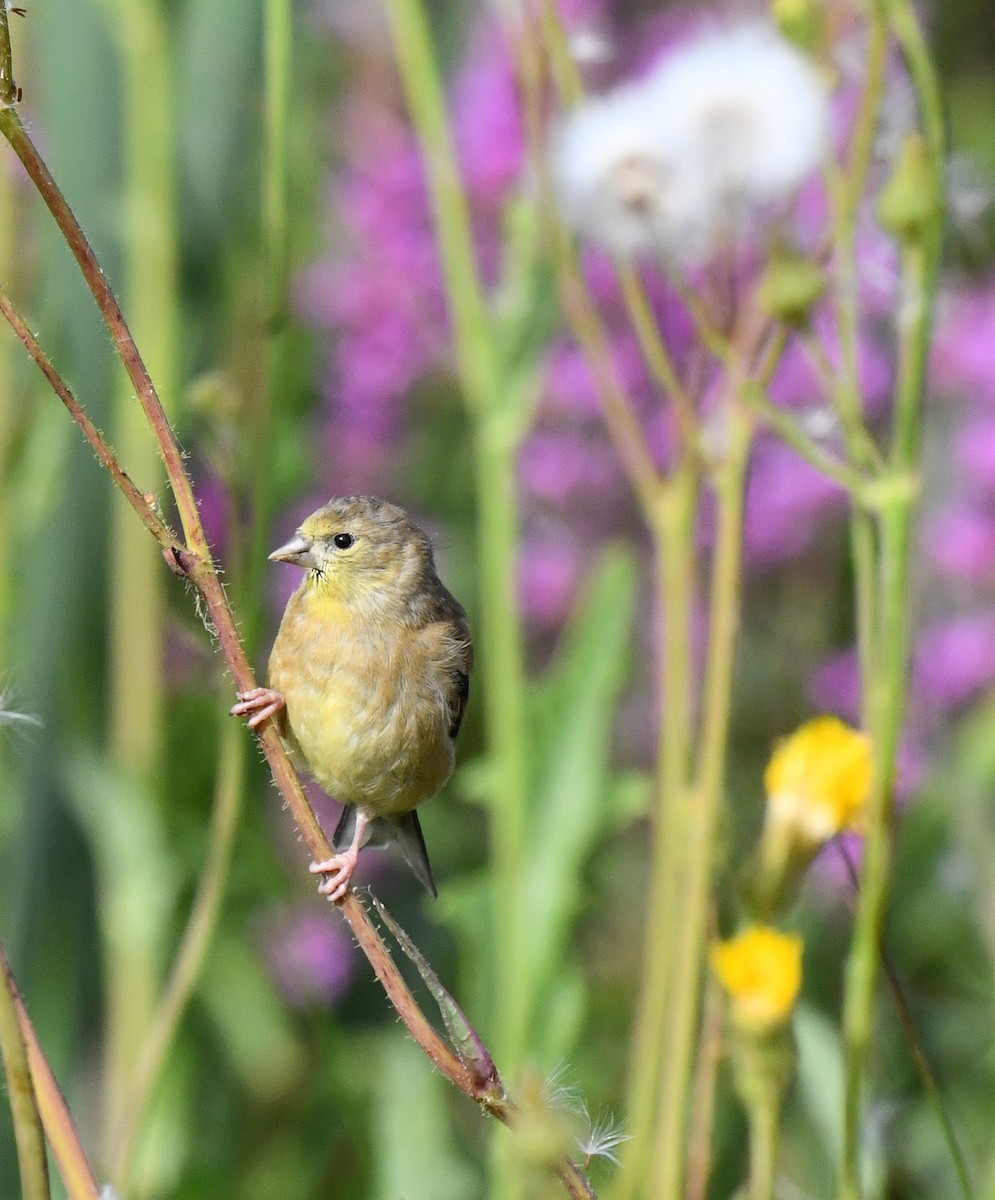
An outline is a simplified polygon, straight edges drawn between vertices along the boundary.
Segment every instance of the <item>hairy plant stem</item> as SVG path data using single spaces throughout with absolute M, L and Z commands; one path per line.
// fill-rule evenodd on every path
M 44 1132 L 38 1109 L 26 1045 L 21 1031 L 16 1002 L 17 991 L 5 960 L 0 953 L 0 1056 L 4 1068 L 19 1168 L 23 1200 L 51 1200 Z
M 880 963 L 879 951 L 888 892 L 896 763 L 905 708 L 910 636 L 908 606 L 911 548 L 919 489 L 898 487 L 882 504 L 877 521 L 878 545 L 873 579 L 863 580 L 864 595 L 874 597 L 872 647 L 861 656 L 869 663 L 866 705 L 876 758 L 876 775 L 868 812 L 868 828 L 852 947 L 847 967 L 843 1009 L 845 1053 L 844 1147 L 839 1200 L 860 1200 L 862 1193 L 859 1165 L 864 1082 L 871 1039 Z M 903 291 L 898 320 L 898 369 L 895 389 L 894 422 L 889 469 L 899 481 L 915 479 L 920 457 L 921 411 L 942 245 L 944 180 L 942 111 L 937 82 L 914 10 L 906 0 L 895 0 L 886 7 L 888 19 L 906 58 L 917 93 L 925 134 L 927 176 L 922 185 L 932 191 L 934 203 L 922 228 L 912 232 L 902 241 Z M 856 571 L 868 573 L 870 564 L 857 559 Z
M 716 841 L 723 791 L 735 649 L 739 615 L 742 543 L 742 521 L 746 470 L 752 434 L 752 421 L 736 396 L 742 385 L 730 380 L 728 447 L 723 461 L 713 466 L 710 477 L 716 494 L 717 524 L 709 602 L 710 622 L 698 754 L 693 781 L 685 796 L 684 841 L 676 852 L 681 869 L 682 922 L 676 933 L 671 973 L 671 995 L 656 1135 L 652 1195 L 655 1200 L 679 1200 L 683 1192 L 687 1098 L 696 1049 L 702 974 Z
M 149 422 L 155 432 L 170 482 L 188 550 L 201 559 L 210 559 L 209 550 L 199 516 L 191 482 L 184 469 L 182 452 L 172 436 L 168 419 L 146 366 L 108 281 L 73 212 L 23 125 L 15 108 L 0 103 L 0 134 L 8 141 L 55 220 L 92 293 Z
M 179 446 L 118 304 L 82 230 L 14 110 L 0 104 L 0 131 L 21 158 L 74 254 L 110 332 L 117 351 L 132 378 L 166 466 L 169 483 L 183 523 L 185 541 L 182 545 L 158 516 L 152 504 L 136 488 L 54 369 L 28 332 L 21 316 L 9 305 L 3 310 L 60 398 L 74 416 L 116 482 L 160 544 L 171 570 L 195 588 L 201 609 L 231 672 L 236 689 L 245 692 L 256 685 L 227 597 L 212 559 Z M 456 1087 L 501 1121 L 513 1124 L 514 1112 L 494 1071 L 481 1075 L 474 1063 L 459 1055 L 424 1015 L 359 897 L 351 890 L 337 905 L 396 1011 L 423 1052 Z M 320 860 L 331 856 L 331 849 L 272 722 L 267 722 L 257 734 L 276 784 L 312 858 Z M 563 1162 L 558 1177 L 574 1200 L 594 1200 L 595 1194 L 582 1170 L 572 1162 Z M 55 1143 L 66 1110 L 56 1111 L 42 1103 L 40 1107 L 46 1131 Z M 95 1184 L 92 1191 L 72 1192 L 73 1200 L 91 1200 L 98 1194 Z M 29 1057 L 36 1082 L 39 1076 L 32 1044 L 28 1042 Z M 0 25 L 0 65 L 4 60 L 4 25 Z M 83 1170 L 69 1161 L 62 1175 Z

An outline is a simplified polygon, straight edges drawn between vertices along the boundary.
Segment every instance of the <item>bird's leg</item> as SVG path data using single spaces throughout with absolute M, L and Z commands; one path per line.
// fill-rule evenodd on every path
M 230 711 L 231 715 L 243 717 L 249 716 L 248 724 L 250 728 L 255 729 L 269 718 L 276 717 L 278 731 L 283 733 L 284 721 L 283 717 L 286 707 L 286 701 L 282 694 L 269 688 L 256 687 L 248 691 L 237 693 L 240 702 L 233 706 Z
M 318 892 L 327 896 L 330 902 L 336 902 L 342 899 L 347 891 L 358 861 L 360 847 L 369 822 L 369 815 L 361 808 L 357 808 L 354 835 L 348 849 L 321 863 L 311 862 L 309 869 L 312 874 L 326 874 L 330 876 L 319 885 Z

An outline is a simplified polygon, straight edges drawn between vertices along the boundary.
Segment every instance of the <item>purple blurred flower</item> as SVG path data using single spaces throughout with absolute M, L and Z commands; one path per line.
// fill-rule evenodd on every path
M 941 709 L 956 709 L 974 700 L 995 686 L 995 614 L 985 613 L 963 617 L 929 626 L 919 636 L 914 666 L 914 684 L 924 699 Z
M 968 417 L 958 434 L 955 446 L 955 458 L 964 471 L 966 483 L 990 496 L 995 495 L 995 416 L 986 414 Z
M 206 469 L 198 473 L 195 490 L 198 505 L 208 542 L 215 556 L 223 560 L 226 556 L 232 511 L 231 497 L 228 487 L 215 472 Z
M 819 472 L 793 450 L 781 442 L 767 438 L 760 441 L 755 449 L 747 496 L 745 526 L 746 547 L 750 562 L 755 566 L 768 566 L 795 557 L 810 544 L 827 515 L 843 511 L 847 497 L 842 489 Z
M 939 512 L 927 520 L 924 535 L 924 548 L 935 570 L 942 576 L 977 586 L 995 582 L 995 514 L 976 505 L 962 503 Z
M 265 959 L 278 986 L 289 1003 L 296 1008 L 332 1005 L 342 998 L 350 984 L 356 959 L 353 945 L 340 920 L 325 908 L 315 907 L 285 912 L 266 918 L 261 939 Z
M 861 705 L 861 671 L 856 651 L 846 650 L 835 654 L 825 661 L 810 681 L 809 694 L 815 708 L 834 713 L 853 724 L 858 723 Z
M 556 506 L 567 506 L 585 491 L 594 491 L 603 495 L 620 489 L 619 469 L 615 460 L 607 454 L 602 440 L 585 437 L 579 433 L 565 430 L 559 433 L 540 431 L 530 438 L 523 449 L 520 467 L 523 482 L 533 496 Z
M 803 409 L 824 405 L 827 400 L 808 353 L 796 338 L 788 346 L 771 383 L 771 397 L 777 403 L 793 409 Z M 890 392 L 893 376 L 892 365 L 883 347 L 865 329 L 858 348 L 858 374 L 865 411 L 871 416 L 880 414 Z M 837 329 L 820 313 L 814 321 L 814 331 L 832 368 L 839 371 L 842 359 Z
M 977 289 L 946 296 L 941 307 L 931 361 L 931 381 L 934 389 L 941 393 L 969 396 L 974 403 L 995 404 L 995 290 Z
M 570 611 L 584 572 L 588 556 L 576 542 L 570 530 L 550 528 L 528 535 L 523 541 L 519 564 L 519 596 L 523 611 L 528 613 L 534 625 L 541 630 L 555 630 L 561 625 Z

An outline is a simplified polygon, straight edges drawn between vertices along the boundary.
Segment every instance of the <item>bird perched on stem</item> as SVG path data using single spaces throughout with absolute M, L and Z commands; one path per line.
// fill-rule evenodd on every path
M 306 576 L 287 604 L 269 661 L 269 686 L 242 693 L 231 714 L 246 717 L 252 729 L 273 717 L 297 764 L 346 807 L 333 836 L 334 856 L 309 868 L 327 877 L 318 889 L 333 902 L 345 896 L 362 847 L 396 842 L 415 874 L 434 896 L 436 889 L 415 807 L 439 792 L 454 770 L 454 742 L 467 704 L 472 647 L 464 609 L 437 578 L 430 539 L 397 507 L 370 496 L 334 499 L 307 518 L 292 539 L 268 557 L 305 568 Z

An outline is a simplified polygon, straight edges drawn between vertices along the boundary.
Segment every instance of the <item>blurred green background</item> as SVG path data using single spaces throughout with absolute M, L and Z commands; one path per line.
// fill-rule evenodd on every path
M 318 905 L 290 825 L 247 738 L 225 716 L 231 691 L 189 600 L 135 522 L 120 513 L 108 480 L 13 338 L 0 332 L 0 680 L 5 706 L 39 719 L 0 727 L 0 932 L 36 1025 L 98 1168 L 106 1170 L 109 1130 L 127 1109 L 127 1079 L 203 869 L 214 789 L 245 790 L 217 935 L 154 1098 L 127 1197 L 447 1200 L 484 1195 L 489 1131 L 469 1102 L 451 1092 L 406 1039 L 333 913 Z M 322 487 L 318 342 L 290 315 L 274 335 L 263 236 L 263 5 L 232 0 L 29 0 L 26 19 L 11 18 L 26 119 L 124 303 L 204 490 L 233 598 L 261 663 L 279 610 L 273 574 L 259 575 L 260 547 Z M 995 947 L 992 713 L 980 710 L 940 752 L 944 772 L 906 821 L 890 937 L 970 1159 L 983 1162 L 993 1129 L 992 957 Z M 547 1072 L 568 1056 L 570 1079 L 595 1113 L 620 1105 L 646 858 L 646 829 L 638 823 L 612 833 L 643 799 L 639 776 L 619 771 L 597 861 L 584 865 L 582 909 L 546 970 L 562 983 L 562 1037 L 545 1035 L 536 1066 Z M 51 355 L 143 486 L 162 489 L 107 335 L 66 248 L 7 153 L 0 161 L 0 272 Z M 486 860 L 484 817 L 472 802 L 480 717 L 472 709 L 460 755 L 470 765 L 423 819 L 444 895 L 434 910 L 405 876 L 381 863 L 370 878 L 486 1036 L 497 987 L 469 932 L 474 872 Z M 844 558 L 834 543 L 813 572 L 810 560 L 753 586 L 749 599 L 732 776 L 756 783 L 772 734 L 804 715 L 799 672 L 785 674 L 785 625 L 811 664 L 834 638 L 832 597 L 846 595 Z M 289 148 L 290 276 L 312 263 L 325 249 L 325 185 L 337 159 L 331 117 L 347 86 L 363 86 L 361 54 L 335 39 L 326 2 L 296 6 Z M 834 1010 L 846 933 L 845 911 L 826 915 L 813 900 L 800 918 L 818 952 L 811 952 L 792 1171 L 820 1196 L 836 1130 L 833 1093 L 838 1057 L 823 1010 Z M 995 28 L 988 0 L 945 0 L 929 14 L 949 97 L 954 149 L 971 153 L 982 177 L 995 177 Z M 405 461 L 406 496 L 442 530 L 446 583 L 473 608 L 472 516 L 456 406 L 431 406 Z M 920 1100 L 877 1115 L 889 1132 L 888 1196 L 950 1196 L 949 1169 L 932 1113 Z M 576 702 L 607 709 L 586 728 L 606 739 L 628 655 L 625 639 L 603 645 L 601 616 L 634 602 L 629 565 L 610 562 L 577 639 L 603 653 L 602 674 Z M 896 1021 L 883 1021 L 877 1066 L 892 1097 L 916 1089 Z M 742 1128 L 732 1105 L 721 1110 L 715 1196 L 728 1196 L 740 1167 Z M 472 22 L 471 5 L 431 6 L 445 53 L 456 56 Z M 556 727 L 574 683 L 567 671 L 537 698 L 537 727 Z M 955 253 L 963 270 L 981 272 L 990 264 L 991 215 Z M 7 1111 L 0 1107 L 0 1198 L 17 1196 L 17 1175 Z M 271 426 L 258 407 L 268 379 L 275 384 Z M 237 499 L 226 508 L 207 487 L 221 479 Z

